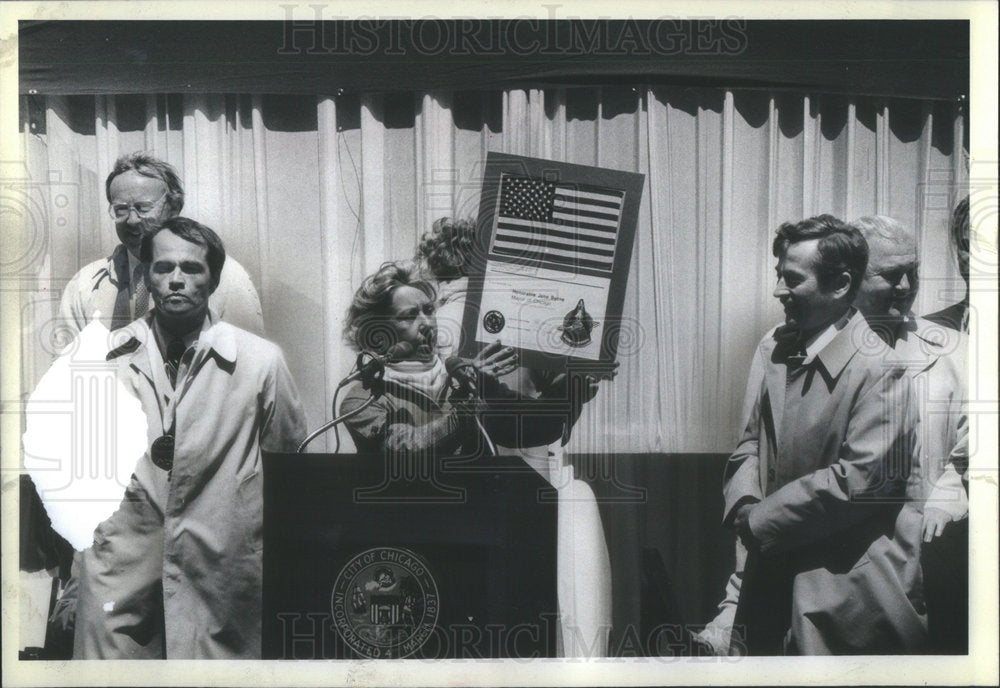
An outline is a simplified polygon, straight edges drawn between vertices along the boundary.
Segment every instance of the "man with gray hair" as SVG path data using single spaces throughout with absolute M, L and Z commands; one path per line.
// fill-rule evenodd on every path
M 59 313 L 61 323 L 80 331 L 99 313 L 99 320 L 112 330 L 123 327 L 146 314 L 150 307 L 147 267 L 140 259 L 139 248 L 143 237 L 168 219 L 179 216 L 184 204 L 184 189 L 173 166 L 145 152 L 134 152 L 119 157 L 105 184 L 110 216 L 114 222 L 120 243 L 108 258 L 102 258 L 85 266 L 69 281 L 62 295 Z M 260 298 L 246 270 L 230 256 L 226 262 L 219 285 L 209 302 L 213 310 L 223 320 L 257 334 L 263 334 L 263 322 Z
M 892 348 L 910 372 L 920 425 L 920 460 L 911 472 L 906 493 L 910 498 L 899 516 L 899 528 L 920 528 L 922 544 L 919 558 L 928 617 L 930 652 L 967 652 L 967 564 L 968 500 L 965 474 L 968 467 L 967 368 L 967 335 L 914 316 L 911 310 L 919 288 L 917 246 L 915 236 L 897 220 L 884 216 L 865 216 L 853 222 L 869 244 L 869 263 L 855 302 L 873 330 Z M 912 563 L 916 575 L 921 575 L 915 559 Z
M 898 573 L 900 581 L 920 595 L 914 607 L 922 611 L 926 604 L 928 633 L 914 633 L 906 649 L 911 652 L 966 653 L 968 642 L 968 501 L 964 473 L 968 465 L 967 412 L 965 408 L 967 336 L 914 316 L 911 311 L 919 286 L 917 246 L 913 234 L 891 217 L 867 216 L 852 223 L 865 239 L 869 250 L 868 261 L 853 304 L 864 315 L 869 326 L 893 351 L 896 361 L 907 369 L 912 389 L 912 402 L 920 419 L 918 459 L 908 476 L 905 502 L 896 519 L 897 541 L 908 544 L 910 550 Z M 746 552 L 737 544 L 737 570 L 731 577 L 718 615 L 698 638 L 709 646 L 707 652 L 722 655 L 730 653 L 730 637 L 739 600 Z M 750 389 L 762 373 L 752 371 Z
M 915 425 L 906 370 L 852 306 L 866 271 L 869 248 L 857 229 L 827 214 L 780 226 L 773 243 L 778 281 L 773 294 L 784 306 L 785 323 L 767 334 L 758 347 L 749 382 L 752 403 L 739 444 L 728 461 L 724 476 L 725 524 L 734 527 L 747 551 L 733 626 L 742 636 L 730 649 L 749 654 L 904 654 L 918 649 L 927 630 L 904 567 L 915 547 L 915 530 L 896 537 L 896 521 L 906 499 L 905 490 L 914 455 Z

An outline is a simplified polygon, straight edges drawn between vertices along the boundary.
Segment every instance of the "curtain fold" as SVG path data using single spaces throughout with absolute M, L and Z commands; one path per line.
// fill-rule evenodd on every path
M 319 282 L 322 291 L 323 349 L 323 414 L 332 413 L 333 392 L 335 372 L 349 368 L 350 355 L 343 345 L 339 334 L 347 304 L 345 298 L 351 288 L 351 247 L 353 232 L 341 231 L 338 209 L 343 204 L 340 195 L 340 168 L 339 164 L 336 102 L 334 98 L 322 97 L 317 101 L 318 141 L 318 168 L 326 172 L 325 182 L 319 186 L 320 252 L 325 256 L 339 256 L 338 261 L 332 261 L 322 273 Z M 329 434 L 321 441 L 326 443 L 326 450 L 332 450 Z M 324 445 L 317 443 L 313 450 Z
M 966 176 L 962 114 L 957 104 L 911 100 L 699 88 L 609 86 L 597 87 L 270 97 L 258 95 L 26 96 L 22 138 L 26 172 L 48 213 L 43 227 L 46 244 L 24 275 L 36 286 L 24 295 L 25 387 L 30 390 L 47 364 L 54 316 L 62 286 L 83 264 L 107 255 L 117 242 L 104 199 L 104 180 L 119 154 L 144 148 L 173 163 L 181 173 L 188 194 L 184 213 L 220 231 L 230 254 L 247 268 L 261 295 L 268 335 L 283 347 L 314 428 L 329 418 L 332 389 L 355 359 L 341 339 L 343 315 L 360 280 L 387 260 L 411 259 L 420 236 L 441 216 L 476 217 L 485 155 L 492 150 L 639 172 L 646 176 L 624 309 L 625 320 L 616 380 L 604 383 L 573 432 L 569 452 L 616 453 L 726 452 L 733 446 L 750 358 L 758 338 L 781 318 L 773 290 L 771 238 L 778 223 L 825 211 L 849 220 L 863 214 L 889 213 L 918 233 L 923 281 L 916 312 L 932 312 L 954 301 L 961 286 L 947 232 L 948 216 Z M 333 447 L 331 437 L 312 448 Z
M 384 199 L 388 190 L 384 184 L 383 169 L 392 162 L 386 159 L 385 151 L 384 130 L 378 121 L 383 117 L 381 96 L 362 96 L 360 110 L 360 123 L 361 139 L 360 148 L 361 170 L 361 216 L 365 230 L 363 234 L 363 257 L 362 261 L 364 274 L 370 274 L 377 269 L 388 253 L 387 247 L 390 240 L 387 234 Z

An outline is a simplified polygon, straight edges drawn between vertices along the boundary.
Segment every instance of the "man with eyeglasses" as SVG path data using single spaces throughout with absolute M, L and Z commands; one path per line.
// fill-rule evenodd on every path
M 892 348 L 910 372 L 920 424 L 920 457 L 910 476 L 906 493 L 911 497 L 898 518 L 898 530 L 920 532 L 920 550 L 910 563 L 911 575 L 921 576 L 930 637 L 928 652 L 966 654 L 968 639 L 968 499 L 967 492 L 968 444 L 966 334 L 914 316 L 911 310 L 919 288 L 917 247 L 914 235 L 895 219 L 884 216 L 865 216 L 852 223 L 867 240 L 871 256 L 855 302 L 873 330 Z
M 114 331 L 143 316 L 151 306 L 145 266 L 138 255 L 143 236 L 167 220 L 180 214 L 184 203 L 184 190 L 178 175 L 171 165 L 142 151 L 120 156 L 105 182 L 110 215 L 113 220 L 120 243 L 108 258 L 99 259 L 81 269 L 68 283 L 62 295 L 59 314 L 62 325 L 80 331 L 99 314 L 99 320 Z M 243 329 L 259 334 L 264 331 L 260 299 L 248 273 L 236 260 L 229 256 L 217 288 L 210 301 L 213 311 L 222 319 Z

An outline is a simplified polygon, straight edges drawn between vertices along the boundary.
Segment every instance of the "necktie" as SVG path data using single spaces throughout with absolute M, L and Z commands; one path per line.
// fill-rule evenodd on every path
M 136 266 L 133 276 L 134 297 L 133 298 L 133 319 L 137 319 L 145 315 L 148 310 L 149 294 L 146 282 L 146 266 L 142 264 Z
M 774 334 L 777 345 L 775 351 L 779 360 L 783 360 L 791 372 L 798 369 L 803 363 L 807 355 L 798 329 L 786 325 L 778 328 Z
M 786 359 L 787 365 L 790 371 L 793 371 L 802 366 L 807 355 L 805 349 L 799 344 L 794 351 L 788 355 Z
M 186 349 L 182 341 L 178 340 L 173 340 L 168 344 L 165 365 L 172 386 L 175 386 L 178 369 L 182 357 Z

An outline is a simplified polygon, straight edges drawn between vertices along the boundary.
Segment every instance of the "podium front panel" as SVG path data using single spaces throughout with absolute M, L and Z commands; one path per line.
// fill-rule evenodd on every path
M 556 491 L 518 457 L 485 457 L 469 461 L 440 461 L 428 472 L 390 463 L 383 456 L 264 454 L 263 655 L 265 659 L 374 658 L 482 658 L 554 656 L 558 613 L 556 599 Z

